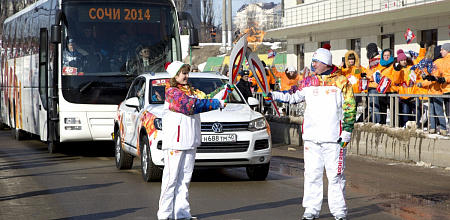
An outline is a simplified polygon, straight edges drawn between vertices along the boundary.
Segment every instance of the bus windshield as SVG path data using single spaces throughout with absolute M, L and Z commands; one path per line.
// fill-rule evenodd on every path
M 167 1 L 158 0 L 148 1 L 94 1 L 80 0 L 74 1 L 68 0 L 63 3 L 62 7 L 64 14 L 63 18 L 62 65 L 61 76 L 63 96 L 68 101 L 73 103 L 94 104 L 119 104 L 125 97 L 132 80 L 138 75 L 147 72 L 159 72 L 164 71 L 164 64 L 180 57 L 177 47 L 179 43 L 179 34 L 175 11 Z

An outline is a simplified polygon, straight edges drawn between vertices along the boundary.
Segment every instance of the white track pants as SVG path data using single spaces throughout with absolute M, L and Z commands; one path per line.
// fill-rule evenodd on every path
M 323 199 L 323 172 L 325 166 L 326 173 L 328 180 L 328 202 L 330 211 L 332 215 L 347 215 L 347 207 L 345 201 L 345 174 L 344 176 L 345 162 L 346 148 L 341 148 L 339 143 L 314 143 L 310 141 L 305 141 L 304 146 L 304 162 L 305 166 L 304 179 L 304 189 L 303 206 L 306 210 L 305 213 L 319 214 L 320 212 Z
M 188 190 L 194 167 L 196 150 L 164 150 L 164 159 L 165 163 L 162 180 L 160 200 L 159 202 L 158 219 L 176 219 L 191 218 L 189 202 L 188 201 L 189 197 Z

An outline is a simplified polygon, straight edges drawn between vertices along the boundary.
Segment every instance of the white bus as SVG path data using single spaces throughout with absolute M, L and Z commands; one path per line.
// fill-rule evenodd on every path
M 123 101 L 131 83 L 136 76 L 144 72 L 162 72 L 166 63 L 175 60 L 181 60 L 181 52 L 179 20 L 186 20 L 190 26 L 190 46 L 198 45 L 198 32 L 193 26 L 192 17 L 186 12 L 176 12 L 174 2 L 169 0 L 41 0 L 8 18 L 4 23 L 2 38 L 1 72 L 0 129 L 9 125 L 15 138 L 19 140 L 35 135 L 48 144 L 49 151 L 53 152 L 58 143 L 68 142 L 112 140 L 111 134 L 114 130 L 113 124 L 118 104 Z M 144 61 L 142 53 L 148 58 Z

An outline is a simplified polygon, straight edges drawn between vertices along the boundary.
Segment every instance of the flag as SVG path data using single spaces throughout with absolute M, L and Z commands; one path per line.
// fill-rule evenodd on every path
M 377 87 L 376 90 L 381 94 L 385 94 L 390 85 L 392 81 L 388 78 L 384 76 L 382 76 L 380 82 L 379 82 Z
M 274 58 L 276 56 L 276 52 L 272 50 L 269 50 L 268 53 L 268 58 Z
M 408 44 L 416 38 L 416 37 L 410 29 L 408 28 L 405 33 L 404 36 L 406 40 L 407 44 Z
M 249 66 L 248 60 L 245 61 L 247 67 L 248 66 Z

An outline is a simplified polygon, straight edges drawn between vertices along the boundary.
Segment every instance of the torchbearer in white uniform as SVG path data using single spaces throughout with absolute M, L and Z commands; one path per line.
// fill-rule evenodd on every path
M 226 105 L 224 100 L 220 100 L 216 98 L 212 99 L 210 97 L 223 97 L 226 89 L 223 87 L 218 88 L 212 93 L 208 95 L 190 86 L 188 82 L 190 66 L 179 61 L 166 64 L 166 70 L 172 77 L 169 81 L 170 85 L 166 88 L 165 99 L 162 118 L 163 136 L 162 149 L 164 153 L 164 163 L 165 163 L 162 180 L 159 208 L 157 215 L 159 219 L 191 220 L 196 218 L 191 216 L 188 198 L 188 190 L 195 162 L 196 148 L 200 146 L 201 142 L 201 122 L 199 113 L 219 109 L 223 109 Z
M 312 77 L 319 81 L 309 80 L 302 88 L 294 87 L 288 92 L 273 92 L 269 94 L 273 100 L 292 103 L 306 102 L 306 106 L 302 128 L 304 142 L 304 164 L 305 162 L 303 207 L 306 209 L 302 219 L 314 219 L 319 218 L 323 197 L 323 171 L 325 167 L 328 182 L 328 201 L 331 214 L 338 220 L 346 220 L 347 208 L 345 201 L 345 177 L 344 172 L 345 166 L 346 146 L 350 140 L 355 121 L 356 111 L 355 101 L 351 84 L 345 76 L 341 75 L 340 70 L 336 66 L 332 65 L 332 56 L 329 50 L 321 48 L 313 54 L 313 66 L 317 77 Z

